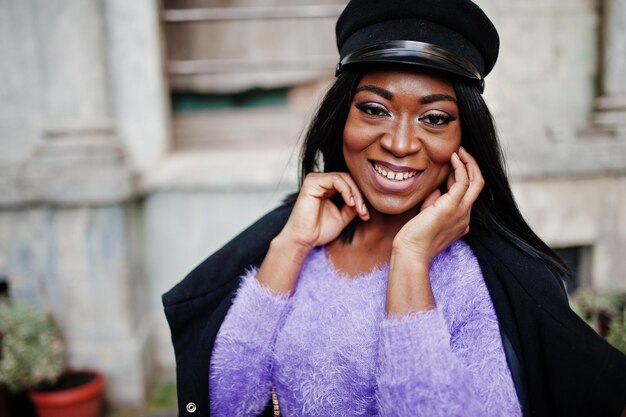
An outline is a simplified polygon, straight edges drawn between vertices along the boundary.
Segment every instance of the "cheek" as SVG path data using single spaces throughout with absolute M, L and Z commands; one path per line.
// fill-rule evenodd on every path
M 437 159 L 433 156 L 431 159 L 435 167 L 436 167 L 434 171 L 435 175 L 435 182 L 439 188 L 442 184 L 445 188 L 445 185 L 450 174 L 453 170 L 451 165 L 450 160 L 452 153 L 457 149 L 452 149 L 454 150 L 448 151 L 442 150 L 438 155 Z
M 449 165 L 452 154 L 459 149 L 461 142 L 461 138 L 460 131 L 456 131 L 445 138 L 442 138 L 430 144 L 429 149 L 429 154 L 430 158 L 435 164 L 442 165 Z
M 343 147 L 344 153 L 357 153 L 362 151 L 368 147 L 375 139 L 376 135 L 374 133 L 372 128 L 363 123 L 353 122 L 348 119 L 344 128 L 343 137 Z
M 343 139 L 343 150 L 345 154 L 355 153 L 361 151 L 364 147 L 364 142 L 360 137 L 357 131 L 353 128 L 348 128 L 347 125 L 344 130 Z M 344 155 L 345 157 L 349 155 Z

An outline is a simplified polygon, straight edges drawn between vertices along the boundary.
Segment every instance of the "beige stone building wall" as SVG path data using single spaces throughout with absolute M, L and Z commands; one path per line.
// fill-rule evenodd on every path
M 109 375 L 108 398 L 114 404 L 141 403 L 152 379 L 173 373 L 173 355 L 159 296 L 229 238 L 296 189 L 297 141 L 324 89 L 332 79 L 334 59 L 333 17 L 341 8 L 341 1 L 164 0 L 168 8 L 208 7 L 221 9 L 227 18 L 197 21 L 186 35 L 175 13 L 163 18 L 157 0 L 0 0 L 0 185 L 0 278 L 9 281 L 13 297 L 49 305 L 67 337 L 70 363 L 99 367 Z M 486 98 L 494 113 L 508 158 L 516 196 L 531 225 L 553 247 L 582 247 L 582 283 L 599 289 L 626 288 L 626 97 L 626 3 L 621 0 L 479 0 L 500 31 L 502 43 L 499 64 L 487 79 Z M 170 89 L 235 93 L 255 87 L 288 89 L 283 107 L 231 109 L 200 113 L 171 112 Z M 311 18 L 259 20 L 244 18 L 264 7 L 273 7 L 273 13 L 300 13 L 310 5 Z M 235 71 L 243 58 L 250 67 L 245 71 Z

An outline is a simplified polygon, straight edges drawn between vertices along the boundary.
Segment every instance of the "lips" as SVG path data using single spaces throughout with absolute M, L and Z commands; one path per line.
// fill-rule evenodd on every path
M 381 176 L 389 180 L 394 181 L 405 181 L 412 178 L 420 172 L 420 171 L 407 167 L 396 166 L 396 165 L 384 163 L 377 161 L 371 161 L 375 172 Z

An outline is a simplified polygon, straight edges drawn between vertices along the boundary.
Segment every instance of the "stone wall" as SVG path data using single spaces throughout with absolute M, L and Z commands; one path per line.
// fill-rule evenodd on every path
M 279 74 L 264 74 L 263 82 L 290 88 L 288 106 L 253 115 L 228 111 L 212 114 L 213 135 L 243 138 L 232 141 L 217 136 L 189 144 L 172 135 L 167 83 L 163 71 L 164 56 L 157 2 L 150 0 L 0 0 L 0 138 L 0 275 L 8 278 L 14 298 L 27 299 L 48 306 L 60 323 L 68 343 L 70 363 L 101 368 L 109 375 L 108 399 L 115 404 L 141 403 L 152 379 L 174 372 L 173 355 L 159 297 L 198 263 L 296 188 L 297 140 L 324 87 L 332 80 L 332 68 L 305 82 Z M 626 288 L 626 265 L 622 259 L 626 244 L 626 86 L 623 75 L 626 57 L 626 11 L 623 0 L 480 0 L 500 30 L 502 44 L 500 62 L 487 80 L 486 98 L 495 115 L 503 141 L 520 207 L 540 236 L 555 247 L 584 246 L 585 283 L 597 288 Z M 332 38 L 320 37 L 319 55 L 335 54 Z M 230 134 L 229 125 L 246 124 L 246 128 Z M 280 123 L 286 114 L 298 119 L 292 124 Z M 232 78 L 231 87 L 242 81 Z
M 107 0 L 22 1 L 2 0 L 0 4 L 0 52 L 3 56 L 0 72 L 4 81 L 0 90 L 0 267 L 0 276 L 9 283 L 11 297 L 32 301 L 49 310 L 60 325 L 67 345 L 69 365 L 73 367 L 96 367 L 108 376 L 107 397 L 113 404 L 138 404 L 144 401 L 149 381 L 154 379 L 156 372 L 149 308 L 148 279 L 143 270 L 141 231 L 142 207 L 137 186 L 141 169 L 157 162 L 167 150 L 168 124 L 161 61 L 156 3 L 150 0 L 134 2 Z

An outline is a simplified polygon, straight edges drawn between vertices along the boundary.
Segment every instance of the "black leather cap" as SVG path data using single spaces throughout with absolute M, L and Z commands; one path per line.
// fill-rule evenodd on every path
M 343 11 L 336 24 L 337 44 L 341 59 L 337 67 L 337 75 L 347 66 L 358 64 L 381 62 L 409 64 L 434 68 L 453 73 L 478 82 L 482 85 L 483 79 L 492 69 L 497 59 L 499 47 L 499 37 L 497 31 L 490 20 L 478 6 L 469 0 L 351 0 Z

